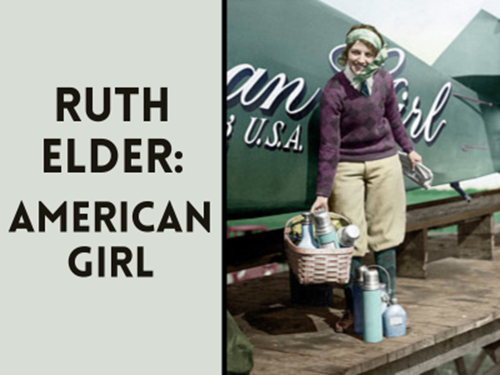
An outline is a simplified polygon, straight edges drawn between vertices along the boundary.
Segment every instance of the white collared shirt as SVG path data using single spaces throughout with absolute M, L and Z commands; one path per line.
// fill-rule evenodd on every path
M 358 91 L 362 90 L 361 89 L 361 83 L 355 83 L 353 80 L 355 76 L 355 75 L 351 70 L 348 64 L 347 64 L 344 70 L 344 73 L 346 77 L 349 81 L 352 87 Z M 370 76 L 366 81 L 368 89 L 370 96 L 372 93 L 372 89 L 374 81 L 373 76 Z

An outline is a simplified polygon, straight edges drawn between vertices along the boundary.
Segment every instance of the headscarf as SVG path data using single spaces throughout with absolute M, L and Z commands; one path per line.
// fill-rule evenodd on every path
M 346 37 L 346 44 L 348 45 L 358 40 L 364 40 L 370 43 L 377 49 L 378 53 L 374 60 L 368 65 L 357 75 L 354 77 L 353 81 L 356 83 L 360 83 L 371 77 L 380 66 L 384 63 L 388 56 L 387 49 L 387 44 L 382 45 L 382 42 L 379 36 L 374 32 L 368 29 L 360 28 L 361 29 L 356 29 L 349 33 Z

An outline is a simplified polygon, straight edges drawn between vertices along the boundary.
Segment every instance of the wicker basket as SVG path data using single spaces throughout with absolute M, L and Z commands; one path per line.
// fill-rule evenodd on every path
M 295 245 L 290 238 L 290 234 L 299 232 L 297 226 L 300 227 L 302 222 L 302 216 L 297 216 L 290 219 L 285 226 L 284 236 L 286 253 L 290 267 L 298 279 L 301 284 L 309 284 L 332 283 L 345 284 L 349 281 L 349 277 L 352 257 L 354 247 L 334 249 L 310 249 L 300 248 Z M 334 213 L 330 213 L 334 226 L 338 229 L 343 226 L 350 224 L 349 220 L 342 216 Z

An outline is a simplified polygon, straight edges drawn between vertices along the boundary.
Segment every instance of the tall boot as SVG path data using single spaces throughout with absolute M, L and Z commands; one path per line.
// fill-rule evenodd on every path
M 394 297 L 396 284 L 396 248 L 392 248 L 386 250 L 375 252 L 375 261 L 377 265 L 382 267 L 386 269 L 389 275 L 390 279 L 390 283 L 388 283 L 387 277 L 386 273 L 382 270 L 378 269 L 380 281 L 386 285 L 387 289 L 391 288 L 390 295 L 391 300 Z
M 352 332 L 354 328 L 353 305 L 353 296 L 354 274 L 356 268 L 362 265 L 362 257 L 353 257 L 351 261 L 350 275 L 348 283 L 344 285 L 345 305 L 345 311 L 343 316 L 335 325 L 335 331 L 339 333 L 348 333 Z

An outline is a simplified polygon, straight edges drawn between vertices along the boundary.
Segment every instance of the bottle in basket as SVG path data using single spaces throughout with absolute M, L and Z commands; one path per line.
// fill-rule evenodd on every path
M 319 247 L 317 243 L 314 239 L 313 230 L 313 226 L 311 218 L 311 212 L 305 212 L 301 215 L 305 218 L 302 223 L 302 237 L 300 242 L 297 246 L 301 248 L 307 248 L 305 249 L 315 248 Z
M 369 270 L 363 273 L 363 338 L 366 343 L 374 343 L 381 342 L 383 338 L 382 309 L 382 298 L 378 272 L 375 270 Z
M 360 234 L 360 230 L 359 229 L 356 225 L 351 224 L 338 230 L 338 237 L 339 243 L 341 247 L 350 247 L 354 246 L 355 241 L 359 238 Z
M 320 248 L 340 248 L 339 244 L 336 230 L 331 221 L 330 215 L 327 211 L 323 210 L 319 210 L 314 213 L 314 219 L 316 226 L 316 235 L 318 243 Z

